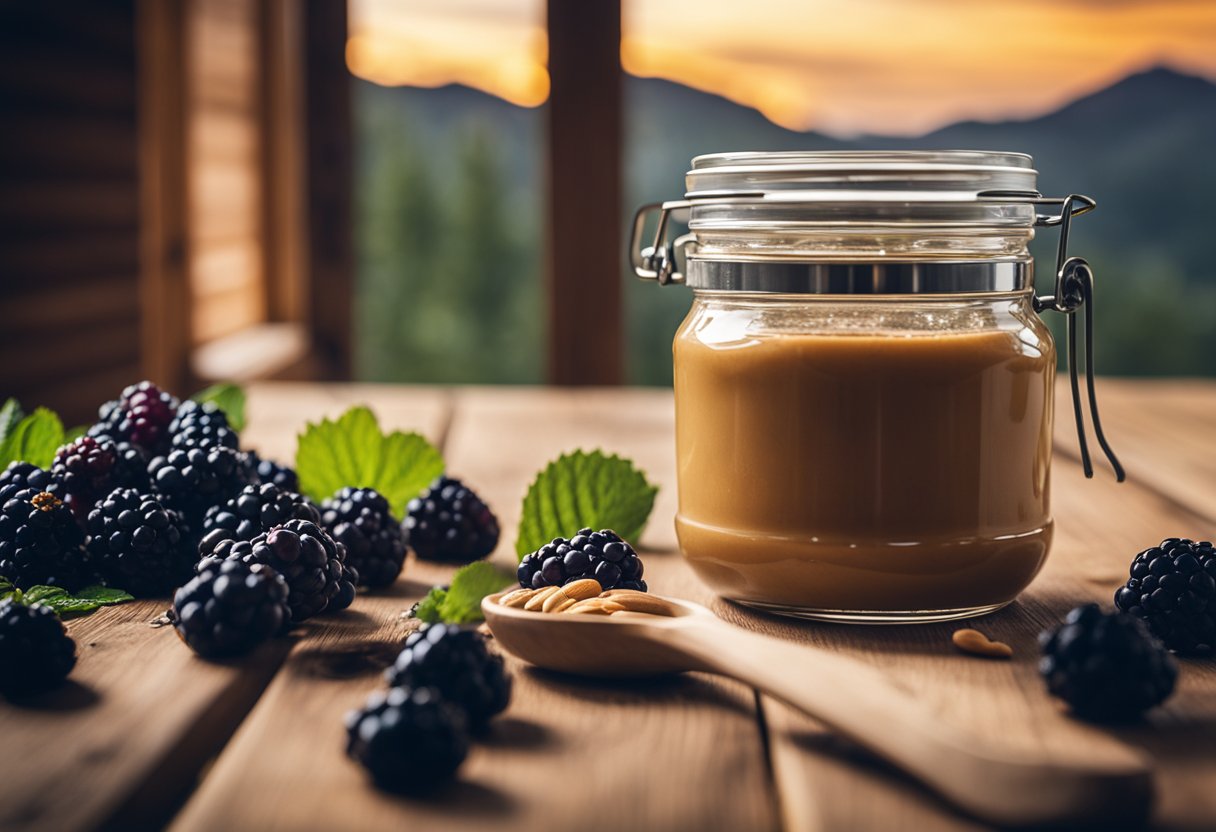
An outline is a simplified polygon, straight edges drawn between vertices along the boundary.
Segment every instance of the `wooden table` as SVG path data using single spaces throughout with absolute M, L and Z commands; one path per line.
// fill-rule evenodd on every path
M 515 698 L 487 741 L 475 746 L 455 787 L 433 800 L 406 800 L 377 793 L 343 753 L 342 715 L 381 685 L 380 672 L 409 626 L 402 613 L 449 570 L 411 561 L 397 584 L 387 592 L 360 596 L 350 611 L 316 620 L 239 662 L 211 663 L 196 659 L 168 629 L 149 626 L 166 604 L 150 600 L 107 609 L 69 624 L 81 657 L 69 685 L 35 707 L 0 703 L 0 829 L 171 828 L 175 830 L 496 829 L 536 830 L 965 829 L 981 828 L 821 726 L 741 684 L 699 674 L 642 683 L 597 684 L 530 670 L 511 660 Z M 1015 649 L 1012 663 L 960 656 L 950 645 L 951 625 L 873 628 L 805 624 L 757 615 L 712 598 L 681 562 L 672 528 L 675 495 L 671 392 L 632 390 L 455 389 L 265 384 L 251 390 L 248 443 L 271 455 L 292 458 L 295 434 L 305 420 L 336 414 L 350 403 L 369 402 L 387 427 L 421 430 L 443 448 L 451 471 L 476 487 L 497 510 L 505 529 L 495 560 L 513 565 L 512 542 L 522 496 L 534 471 L 560 451 L 598 446 L 633 457 L 663 489 L 643 540 L 648 578 L 656 591 L 701 601 L 737 625 L 837 649 L 879 665 L 950 720 L 1049 754 L 1080 745 L 1100 755 L 1114 737 L 1145 749 L 1159 764 L 1157 828 L 1216 830 L 1216 661 L 1184 659 L 1177 694 L 1142 724 L 1117 730 L 1098 729 L 1067 717 L 1046 695 L 1036 672 L 1036 634 L 1080 601 L 1109 602 L 1134 552 L 1167 536 L 1211 537 L 1216 530 L 1216 384 L 1209 382 L 1110 382 L 1100 385 L 1105 422 L 1130 472 L 1130 482 L 1116 486 L 1105 471 L 1087 483 L 1076 460 L 1070 419 L 1059 419 L 1054 491 L 1058 536 L 1048 566 L 1020 601 L 979 625 Z

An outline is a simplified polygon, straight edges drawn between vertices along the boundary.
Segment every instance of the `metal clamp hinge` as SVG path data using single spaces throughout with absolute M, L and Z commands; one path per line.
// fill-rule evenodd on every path
M 635 214 L 632 227 L 629 247 L 631 264 L 635 273 L 639 278 L 656 281 L 661 285 L 684 283 L 684 275 L 678 268 L 676 254 L 689 246 L 695 246 L 695 236 L 688 233 L 670 241 L 666 239 L 669 220 L 674 212 L 686 210 L 689 206 L 688 201 L 679 200 L 660 203 L 652 203 L 641 206 Z M 658 222 L 651 244 L 643 249 L 640 245 L 648 214 L 658 210 Z
M 1076 314 L 1079 308 L 1084 310 L 1086 384 L 1090 415 L 1094 433 L 1119 482 L 1123 482 L 1126 477 L 1124 469 L 1107 441 L 1101 424 L 1096 398 L 1094 366 L 1093 326 L 1094 270 L 1084 258 L 1067 256 L 1068 236 L 1072 217 L 1085 213 L 1096 207 L 1095 201 L 1085 196 L 1073 194 L 1061 199 L 1041 198 L 1035 201 L 1040 204 L 1060 204 L 1060 214 L 1036 215 L 1035 225 L 1042 227 L 1060 226 L 1060 235 L 1057 250 L 1056 276 L 1054 294 L 1034 297 L 1034 309 L 1039 312 L 1053 310 L 1066 315 L 1066 353 L 1081 460 L 1086 478 L 1094 477 L 1085 431 L 1078 373 L 1077 327 Z

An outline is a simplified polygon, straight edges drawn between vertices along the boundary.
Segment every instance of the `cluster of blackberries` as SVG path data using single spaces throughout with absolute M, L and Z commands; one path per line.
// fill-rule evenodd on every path
M 475 630 L 437 623 L 410 635 L 393 666 L 386 673 L 389 688 L 372 696 L 363 708 L 347 714 L 347 754 L 366 767 L 377 786 L 393 792 L 418 793 L 451 779 L 467 754 L 471 733 L 482 733 L 492 717 L 508 707 L 512 685 L 501 658 L 488 650 L 484 638 Z
M 1189 539 L 1170 538 L 1139 553 L 1131 563 L 1129 580 L 1114 594 L 1115 605 L 1121 610 L 1143 620 L 1149 628 L 1170 649 L 1182 655 L 1206 655 L 1216 650 L 1216 549 L 1210 541 L 1195 542 Z
M 536 589 L 547 586 L 560 586 L 580 579 L 593 578 L 605 589 L 630 589 L 645 592 L 648 587 L 643 579 L 643 563 L 634 549 L 611 529 L 594 532 L 589 528 L 583 528 L 572 539 L 558 538 L 523 557 L 518 566 L 517 575 L 521 587 Z

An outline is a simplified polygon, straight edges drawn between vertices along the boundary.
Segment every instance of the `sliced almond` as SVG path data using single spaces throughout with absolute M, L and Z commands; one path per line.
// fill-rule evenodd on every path
M 674 607 L 664 599 L 644 593 L 632 590 L 622 590 L 610 595 L 606 594 L 604 597 L 622 606 L 625 610 L 655 615 L 671 617 L 675 615 Z
M 524 609 L 530 611 L 541 611 L 545 601 L 548 597 L 559 591 L 560 588 L 555 586 L 540 588 L 524 605 Z
M 1012 648 L 1006 643 L 990 640 L 985 634 L 973 629 L 961 629 L 954 632 L 952 636 L 953 644 L 963 652 L 987 657 L 1000 658 L 1008 658 L 1012 656 Z
M 568 610 L 580 601 L 576 599 L 571 598 L 564 601 L 550 611 L 554 613 L 561 613 Z
M 593 598 L 601 595 L 602 588 L 599 582 L 594 579 L 581 579 L 562 586 L 562 592 L 569 597 L 578 600 L 583 600 Z
M 572 598 L 566 594 L 563 588 L 559 588 L 558 591 L 551 594 L 546 598 L 542 606 L 541 611 L 547 613 L 555 612 L 558 607 L 565 604 L 568 601 L 576 601 L 580 599 Z
M 498 604 L 509 607 L 522 608 L 531 597 L 535 594 L 536 590 L 528 589 L 518 589 L 507 594 L 499 599 Z
M 578 601 L 565 611 L 572 614 L 590 614 L 609 615 L 613 612 L 626 609 L 625 607 L 609 599 L 597 597 Z

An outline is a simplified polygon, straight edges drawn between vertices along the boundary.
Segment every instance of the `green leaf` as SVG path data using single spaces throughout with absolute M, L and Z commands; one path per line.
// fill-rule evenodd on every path
M 427 595 L 419 602 L 413 611 L 413 617 L 429 624 L 437 623 L 441 620 L 440 613 L 441 606 L 447 594 L 447 589 L 437 586 L 431 588 Z
M 22 601 L 23 596 L 22 592 L 18 589 L 8 580 L 4 578 L 0 578 L 0 602 L 11 598 L 15 600 L 19 603 Z
M 77 425 L 65 431 L 64 444 L 69 444 L 87 433 L 89 425 Z
M 89 586 L 73 594 L 60 587 L 38 585 L 30 588 L 23 593 L 18 593 L 20 601 L 28 606 L 38 603 L 48 606 L 61 616 L 87 613 L 107 605 L 112 605 L 134 600 L 133 596 L 122 590 L 100 586 Z
M 581 528 L 589 527 L 596 530 L 611 529 L 628 541 L 637 541 L 651 512 L 658 489 L 648 483 L 644 474 L 629 460 L 597 450 L 588 452 L 582 450 L 560 456 L 539 473 L 525 496 L 516 547 L 519 558 L 558 537 L 568 537 Z
M 0 448 L 4 447 L 8 436 L 25 415 L 18 401 L 14 398 L 8 398 L 0 409 Z
M 302 491 L 314 500 L 320 502 L 346 486 L 376 489 L 387 499 L 395 515 L 401 518 L 407 503 L 444 471 L 444 461 L 439 451 L 419 434 L 395 432 L 383 434 L 372 411 L 365 406 L 350 408 L 334 422 L 326 418 L 319 424 L 309 423 L 298 441 L 296 464 Z
M 27 462 L 43 468 L 49 468 L 57 450 L 64 442 L 64 431 L 62 423 L 55 413 L 45 408 L 39 407 L 31 414 L 21 419 L 5 438 L 3 445 L 0 449 L 0 471 L 11 462 L 20 461 Z
M 454 574 L 449 588 L 438 604 L 439 619 L 447 623 L 459 624 L 476 622 L 484 619 L 481 610 L 481 602 L 484 597 L 501 590 L 513 581 L 513 576 L 485 561 L 479 561 L 460 568 Z
M 210 386 L 194 394 L 191 399 L 200 403 L 212 403 L 224 413 L 231 428 L 239 433 L 244 430 L 246 423 L 245 413 L 246 403 L 246 394 L 242 387 L 232 383 L 221 383 Z

